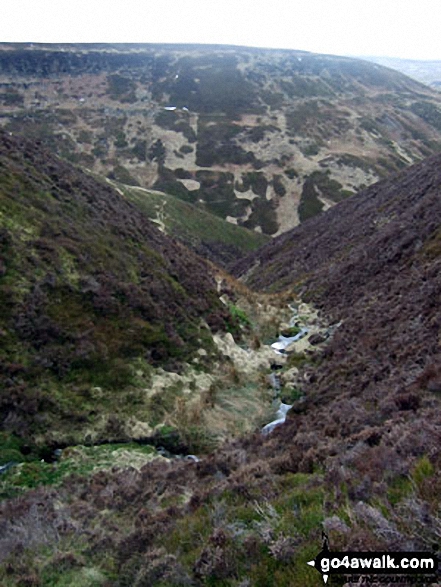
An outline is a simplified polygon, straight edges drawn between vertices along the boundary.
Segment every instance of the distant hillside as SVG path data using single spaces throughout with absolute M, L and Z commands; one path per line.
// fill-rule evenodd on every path
M 196 356 L 201 370 L 217 353 L 211 334 L 220 331 L 238 332 L 238 321 L 220 301 L 214 276 L 209 265 L 176 241 L 163 235 L 141 210 L 115 190 L 48 153 L 42 146 L 2 133 L 0 137 L 0 332 L 2 348 L 0 405 L 1 409 L 0 428 L 23 438 L 56 438 L 60 432 L 78 438 L 88 427 L 99 428 L 99 421 L 119 412 L 123 420 L 141 411 L 153 366 L 178 371 Z M 104 434 L 109 438 L 118 437 L 118 429 L 109 424 Z M 205 359 L 196 354 L 202 346 Z
M 395 58 L 385 57 L 368 57 L 367 59 L 372 62 L 394 69 L 418 81 L 426 84 L 436 89 L 441 89 L 441 60 L 415 60 Z
M 394 171 L 437 152 L 441 146 L 441 97 L 434 91 L 394 71 L 360 60 L 294 51 L 211 46 L 145 45 L 0 45 L 0 122 L 7 131 L 33 137 L 72 161 L 121 182 L 165 191 L 229 221 L 269 235 L 279 234 Z

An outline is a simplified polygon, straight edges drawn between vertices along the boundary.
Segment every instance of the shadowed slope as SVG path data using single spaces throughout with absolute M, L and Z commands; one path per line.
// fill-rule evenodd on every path
M 132 385 L 137 373 L 148 375 L 149 364 L 179 369 L 179 365 L 193 357 L 196 350 L 204 346 L 209 353 L 214 352 L 210 332 L 233 327 L 235 322 L 218 298 L 215 281 L 206 263 L 177 242 L 163 235 L 132 203 L 112 189 L 46 152 L 40 146 L 0 134 L 0 255 L 1 337 L 3 349 L 2 376 L 2 424 L 8 430 L 26 434 L 28 424 L 34 430 L 48 427 L 47 413 L 70 419 L 81 427 L 91 414 L 111 409 L 118 393 Z M 89 396 L 91 385 L 103 387 L 109 395 L 99 401 Z

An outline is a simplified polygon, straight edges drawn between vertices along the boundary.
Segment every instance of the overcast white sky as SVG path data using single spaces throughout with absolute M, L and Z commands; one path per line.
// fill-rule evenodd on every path
M 343 55 L 369 55 L 424 59 L 441 59 L 441 0 L 2 0 L 0 23 L 0 42 L 127 42 L 214 43 L 295 49 Z

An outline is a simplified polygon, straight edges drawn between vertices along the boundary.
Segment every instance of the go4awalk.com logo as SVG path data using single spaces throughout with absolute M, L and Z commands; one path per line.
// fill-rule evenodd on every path
M 433 582 L 436 578 L 438 566 L 438 558 L 435 552 L 397 552 L 393 553 L 387 552 L 333 552 L 329 550 L 329 544 L 327 536 L 323 533 L 323 549 L 313 560 L 306 563 L 321 573 L 325 585 L 330 575 L 336 574 L 354 575 L 355 583 L 361 575 L 390 575 L 394 575 L 419 577 L 424 576 L 425 585 Z M 401 582 L 410 583 L 418 584 L 417 580 Z M 428 575 L 433 578 L 430 582 Z M 369 581 L 373 583 L 382 581 Z

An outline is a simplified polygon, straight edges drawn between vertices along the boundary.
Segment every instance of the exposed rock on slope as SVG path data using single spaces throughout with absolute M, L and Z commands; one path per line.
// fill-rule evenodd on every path
M 0 46 L 1 122 L 8 130 L 39 138 L 65 157 L 125 183 L 157 188 L 196 204 L 225 219 L 271 235 L 281 233 L 388 174 L 438 151 L 441 143 L 441 98 L 437 92 L 391 70 L 359 60 L 291 51 L 212 46 L 121 45 L 4 45 Z

